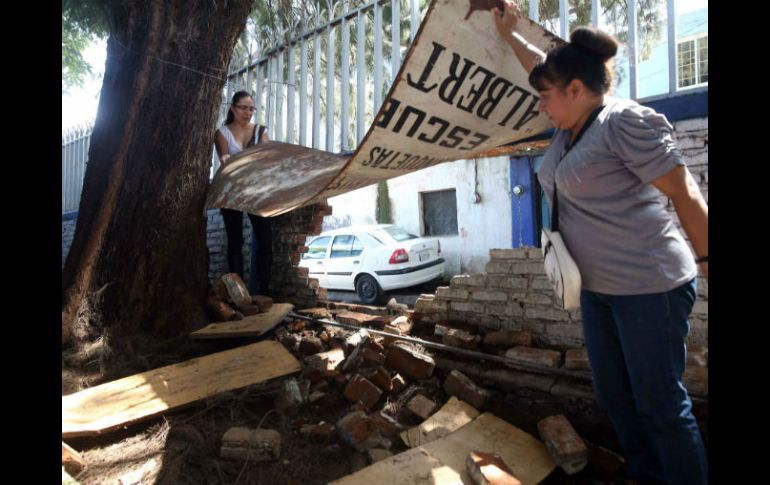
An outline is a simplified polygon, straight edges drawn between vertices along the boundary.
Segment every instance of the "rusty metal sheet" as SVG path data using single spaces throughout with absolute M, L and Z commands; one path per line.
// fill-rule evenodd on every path
M 283 171 L 279 166 L 293 163 L 306 152 L 309 159 L 323 151 L 283 144 L 272 150 L 268 165 L 263 162 L 259 145 L 244 152 L 238 169 L 230 163 L 215 179 L 210 191 L 207 207 L 230 207 L 261 215 L 272 215 L 444 162 L 506 152 L 501 147 L 546 131 L 552 127 L 546 116 L 537 111 L 539 98 L 528 82 L 528 75 L 508 45 L 502 41 L 494 25 L 491 0 L 433 0 L 395 80 L 373 124 L 354 154 L 347 161 L 332 158 L 324 159 L 325 169 L 316 174 L 303 170 Z M 528 19 L 522 19 L 516 29 L 528 40 L 546 52 L 564 41 Z M 284 195 L 268 201 L 245 194 L 258 190 L 265 191 L 266 187 L 251 187 L 252 184 L 280 187 Z M 229 180 L 226 185 L 219 182 L 220 177 Z M 282 159 L 278 150 L 287 150 Z
M 322 190 L 341 170 L 349 158 L 327 152 L 291 144 L 272 141 L 253 146 L 233 156 L 228 164 L 218 172 L 209 188 L 206 207 L 227 208 L 241 210 L 264 217 L 278 215 L 303 205 Z

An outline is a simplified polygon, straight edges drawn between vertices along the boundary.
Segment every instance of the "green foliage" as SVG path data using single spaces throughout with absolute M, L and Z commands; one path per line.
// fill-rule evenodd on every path
M 376 214 L 375 214 L 377 223 L 392 223 L 391 202 L 389 198 L 389 193 L 387 181 L 382 181 L 377 184 Z
M 108 12 L 118 3 L 114 0 L 104 1 L 84 1 L 62 0 L 62 90 L 63 94 L 67 93 L 71 87 L 82 86 L 87 75 L 92 75 L 91 66 L 83 59 L 83 52 L 90 42 L 96 39 L 103 39 L 109 34 L 108 21 Z

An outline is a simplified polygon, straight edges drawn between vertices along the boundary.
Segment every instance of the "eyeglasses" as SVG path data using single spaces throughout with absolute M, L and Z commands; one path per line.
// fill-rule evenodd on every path
M 246 111 L 255 112 L 256 110 L 257 109 L 253 106 L 239 105 L 235 105 L 233 106 L 241 110 Z

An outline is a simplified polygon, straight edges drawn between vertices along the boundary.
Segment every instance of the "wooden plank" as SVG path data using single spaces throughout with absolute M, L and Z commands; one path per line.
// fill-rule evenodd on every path
M 441 438 L 456 430 L 470 422 L 479 416 L 479 411 L 468 404 L 452 396 L 445 405 L 421 424 L 403 432 L 400 435 L 401 439 L 407 446 L 412 447 L 423 445 Z
M 209 325 L 190 334 L 190 338 L 197 339 L 229 338 L 238 337 L 259 337 L 277 325 L 293 308 L 292 304 L 283 303 L 274 305 L 266 312 L 248 316 L 241 320 L 215 323 Z
M 532 436 L 490 413 L 484 413 L 470 423 L 443 438 L 377 462 L 357 472 L 330 483 L 330 485 L 350 485 L 368 483 L 383 485 L 397 485 L 409 483 L 430 483 L 436 485 L 470 485 L 474 483 L 465 470 L 465 459 L 471 451 L 493 452 L 498 454 L 512 470 L 515 476 L 525 485 L 534 485 L 541 482 L 554 470 L 555 466 L 544 444 Z
M 153 417 L 177 408 L 223 392 L 241 388 L 271 379 L 300 371 L 299 362 L 277 341 L 263 341 L 254 344 L 198 358 L 120 379 L 62 397 L 62 438 L 96 435 Z

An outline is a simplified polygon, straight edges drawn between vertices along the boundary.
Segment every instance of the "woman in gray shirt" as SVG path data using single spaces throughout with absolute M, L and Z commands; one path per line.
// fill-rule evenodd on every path
M 685 341 L 689 326 L 687 320 L 695 300 L 696 262 L 707 279 L 708 208 L 672 139 L 672 127 L 665 117 L 632 101 L 607 97 L 612 80 L 610 62 L 617 52 L 617 42 L 607 33 L 582 27 L 573 32 L 568 43 L 545 54 L 514 31 L 521 11 L 509 0 L 504 0 L 504 12 L 494 9 L 497 29 L 530 75 L 528 80 L 541 96 L 539 110 L 548 115 L 556 130 L 538 176 L 552 208 L 556 188 L 560 232 L 580 271 L 582 280 L 581 311 L 585 338 L 597 397 L 609 414 L 627 458 L 629 476 L 644 483 L 707 484 L 707 465 L 704 447 L 682 379 L 686 358 Z M 693 248 L 693 254 L 660 200 L 661 193 L 670 199 Z

